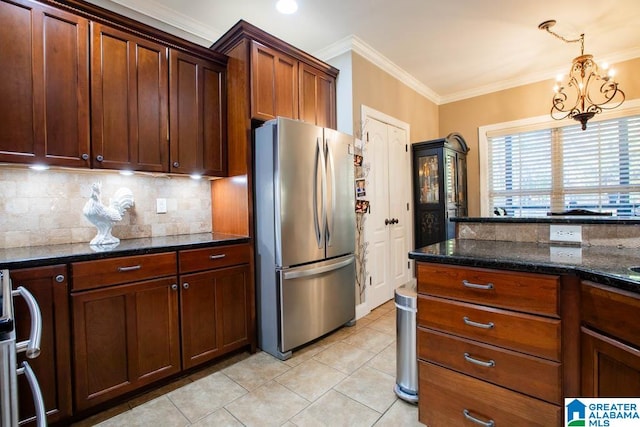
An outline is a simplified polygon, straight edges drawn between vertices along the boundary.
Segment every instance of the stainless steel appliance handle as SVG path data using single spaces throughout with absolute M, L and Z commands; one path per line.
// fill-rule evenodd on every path
M 34 402 L 36 423 L 38 427 L 47 427 L 46 413 L 43 396 L 36 376 L 27 361 L 23 361 L 21 365 L 22 367 L 17 369 L 17 375 L 24 374 L 30 386 Z
M 312 196 L 313 204 L 314 225 L 315 231 L 315 236 L 318 248 L 322 248 L 322 234 L 320 226 L 320 221 L 318 215 L 318 183 L 317 181 L 319 168 L 321 163 L 320 160 L 321 152 L 322 152 L 319 138 L 318 137 L 316 142 L 315 159 L 315 163 L 313 183 L 313 198 Z
M 336 190 L 337 192 L 336 178 L 334 161 L 334 157 L 329 144 L 329 140 L 327 137 L 326 141 L 327 153 L 327 168 L 331 178 L 331 213 L 328 217 L 326 228 L 326 242 L 327 246 L 331 246 L 331 239 L 334 227 L 334 220 L 336 213 Z
M 20 295 L 26 302 L 30 312 L 31 318 L 31 324 L 29 340 L 16 343 L 16 348 L 17 352 L 25 351 L 27 357 L 32 359 L 38 357 L 40 353 L 40 347 L 42 327 L 42 321 L 40 309 L 34 297 L 26 288 L 19 286 L 16 290 L 12 291 L 12 296 Z
M 323 266 L 315 268 L 304 270 L 284 272 L 283 276 L 285 280 L 306 277 L 313 276 L 330 271 L 337 270 L 346 266 L 354 262 L 355 258 L 353 256 L 349 256 L 349 258 L 336 263 Z

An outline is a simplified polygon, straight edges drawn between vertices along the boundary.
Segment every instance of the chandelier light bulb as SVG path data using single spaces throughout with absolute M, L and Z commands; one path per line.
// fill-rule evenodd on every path
M 296 0 L 279 0 L 276 4 L 276 8 L 280 13 L 287 14 L 292 14 L 296 12 L 298 8 L 298 6 Z
M 559 82 L 560 82 L 564 79 L 564 75 L 562 74 L 558 74 L 556 77 L 556 81 Z
M 607 70 L 609 68 L 609 64 L 607 62 L 603 62 L 601 65 L 601 67 L 603 70 Z
M 615 76 L 615 70 L 612 68 L 608 70 L 608 75 L 611 79 L 612 78 Z

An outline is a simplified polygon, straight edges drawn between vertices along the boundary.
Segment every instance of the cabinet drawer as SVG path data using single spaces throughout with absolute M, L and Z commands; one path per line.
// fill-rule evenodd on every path
M 559 292 L 560 280 L 559 276 L 515 272 L 511 272 L 425 263 L 418 263 L 417 270 L 418 292 L 453 299 L 536 314 L 559 317 Z
M 419 409 L 419 421 L 431 427 L 443 427 L 456 426 L 477 427 L 492 420 L 494 426 L 539 426 L 543 427 L 560 426 L 562 420 L 561 407 L 529 397 L 447 369 L 425 362 L 419 362 L 419 388 L 420 392 Z M 465 416 L 476 418 L 475 422 Z
M 640 324 L 637 320 L 638 313 L 640 313 L 640 297 L 634 293 L 589 282 L 583 282 L 581 288 L 581 296 L 582 318 L 583 322 L 599 330 L 640 348 Z
M 72 275 L 72 291 L 82 290 L 149 279 L 159 277 L 176 274 L 176 255 L 175 252 L 154 254 L 116 258 L 92 261 L 71 263 Z
M 418 357 L 434 363 L 495 384 L 556 404 L 562 404 L 561 381 L 561 371 L 559 363 L 476 342 L 427 329 L 417 328 Z M 524 381 L 523 374 L 527 372 L 536 372 Z
M 560 361 L 560 350 L 561 324 L 559 320 L 476 305 L 423 295 L 418 295 L 418 325 L 453 334 L 459 336 L 557 361 Z
M 184 273 L 212 269 L 229 266 L 248 263 L 250 256 L 249 245 L 245 244 L 235 245 L 179 251 L 179 265 L 180 273 Z

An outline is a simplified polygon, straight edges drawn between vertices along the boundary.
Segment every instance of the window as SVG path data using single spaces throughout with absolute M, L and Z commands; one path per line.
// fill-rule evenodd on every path
M 615 216 L 626 217 L 640 215 L 640 115 L 595 122 L 590 122 L 586 131 L 582 131 L 580 124 L 555 128 L 502 132 L 490 132 L 487 136 L 488 149 L 487 156 L 487 180 L 489 208 L 503 208 L 510 216 L 546 216 L 548 212 L 558 212 L 574 209 L 582 209 L 599 212 L 608 212 Z

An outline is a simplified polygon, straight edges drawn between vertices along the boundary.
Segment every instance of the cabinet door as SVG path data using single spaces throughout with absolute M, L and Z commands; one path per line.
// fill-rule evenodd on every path
M 335 93 L 335 78 L 304 63 L 300 63 L 300 80 L 299 84 L 300 90 L 300 105 L 299 116 L 301 120 L 323 127 L 336 128 Z
M 93 167 L 100 168 L 148 171 L 168 171 L 168 89 L 167 48 L 160 44 L 97 23 L 91 22 L 91 64 L 92 114 L 91 118 L 92 130 Z
M 71 416 L 72 406 L 71 398 L 70 331 L 68 301 L 68 290 L 67 269 L 65 265 L 53 266 L 10 271 L 14 289 L 21 285 L 32 293 L 39 305 L 42 316 L 41 354 L 36 359 L 26 359 L 23 352 L 19 356 L 19 361 L 27 360 L 37 377 L 43 396 L 48 423 L 53 423 Z M 18 380 L 19 396 L 20 420 L 28 420 L 35 416 L 33 398 L 25 377 L 21 375 Z M 17 335 L 19 342 L 28 339 L 30 328 L 30 313 L 22 298 L 15 298 L 15 312 Z
M 225 133 L 226 121 L 224 102 L 225 71 L 223 66 L 183 52 L 171 50 L 170 55 L 170 168 L 171 172 L 217 176 L 224 176 L 226 172 L 226 137 Z
M 75 402 L 77 409 L 82 410 L 103 402 L 180 371 L 179 329 L 178 324 L 178 294 L 175 277 L 171 277 L 83 292 L 72 295 L 74 352 Z
M 89 167 L 88 21 L 83 18 L 27 0 L 6 1 L 0 0 L 0 38 L 2 45 L 0 52 L 0 129 L 0 161 L 82 167 Z
M 262 120 L 269 120 L 279 116 L 295 119 L 298 119 L 298 61 L 280 52 L 257 43 L 253 41 L 251 49 L 251 118 Z
M 581 331 L 582 363 L 582 397 L 635 397 L 640 396 L 640 349 L 628 345 L 595 332 L 582 326 Z
M 198 365 L 248 343 L 248 323 L 247 318 L 249 311 L 248 278 L 248 265 L 184 275 L 181 278 L 181 305 L 183 365 L 185 369 Z

